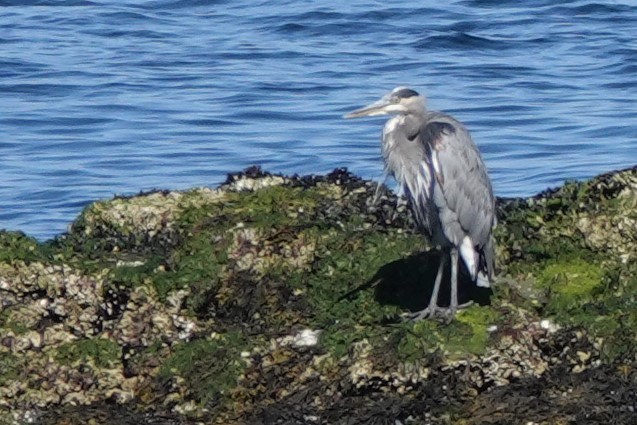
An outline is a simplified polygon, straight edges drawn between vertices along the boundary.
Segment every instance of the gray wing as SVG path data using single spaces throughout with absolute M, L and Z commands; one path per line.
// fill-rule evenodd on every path
M 436 183 L 433 200 L 437 207 L 441 224 L 446 237 L 457 246 L 465 235 L 470 237 L 474 245 L 482 249 L 486 246 L 490 247 L 490 237 L 495 221 L 493 192 L 486 168 L 478 150 L 465 127 L 451 117 L 442 114 L 423 125 L 420 133 Z

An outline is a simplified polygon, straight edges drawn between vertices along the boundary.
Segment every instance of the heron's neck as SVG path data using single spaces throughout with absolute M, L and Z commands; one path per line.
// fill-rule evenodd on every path
M 415 104 L 412 108 L 413 108 L 411 112 L 412 113 L 417 116 L 422 116 L 426 115 L 428 111 L 424 102 L 423 102 Z

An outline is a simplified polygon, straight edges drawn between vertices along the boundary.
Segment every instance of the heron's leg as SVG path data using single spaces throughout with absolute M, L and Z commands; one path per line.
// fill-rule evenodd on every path
M 375 206 L 378 200 L 380 194 L 380 190 L 381 188 L 386 182 L 389 176 L 388 172 L 384 172 L 382 180 L 382 182 L 378 182 L 376 188 L 373 199 L 371 205 L 371 206 Z
M 438 306 L 438 301 L 439 291 L 441 284 L 445 266 L 447 261 L 447 257 L 444 252 L 441 257 L 440 262 L 435 281 L 434 286 L 428 307 L 432 313 Z
M 453 317 L 458 309 L 458 284 L 457 280 L 458 276 L 458 250 L 454 247 L 450 250 L 451 266 L 451 289 L 449 311 L 450 316 Z
M 418 321 L 430 317 L 434 316 L 439 309 L 437 302 L 438 302 L 438 297 L 445 265 L 447 261 L 447 257 L 446 253 L 442 253 L 433 289 L 428 306 L 422 310 L 412 313 L 408 317 L 414 321 Z

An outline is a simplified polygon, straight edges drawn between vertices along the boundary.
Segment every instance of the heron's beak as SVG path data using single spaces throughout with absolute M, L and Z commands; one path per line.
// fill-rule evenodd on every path
M 391 105 L 388 100 L 384 97 L 377 101 L 360 109 L 355 110 L 343 116 L 346 119 L 363 117 L 367 116 L 371 116 L 384 115 L 390 112 L 386 108 Z

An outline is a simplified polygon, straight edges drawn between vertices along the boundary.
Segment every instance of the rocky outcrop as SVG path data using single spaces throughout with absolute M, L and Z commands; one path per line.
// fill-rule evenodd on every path
M 603 175 L 586 182 L 571 182 L 528 199 L 499 199 L 498 276 L 494 293 L 474 291 L 465 283 L 462 298 L 477 301 L 450 324 L 402 321 L 401 314 L 425 306 L 439 257 L 415 231 L 404 201 L 384 188 L 378 201 L 372 204 L 377 185 L 339 169 L 326 176 L 276 176 L 254 168 L 229 177 L 219 188 L 172 192 L 156 192 L 98 202 L 87 207 L 65 235 L 45 244 L 15 232 L 0 232 L 0 417 L 0 423 L 34 423 L 174 424 L 181 423 L 404 423 L 461 424 L 562 423 L 636 423 L 635 329 L 637 320 L 637 168 Z

